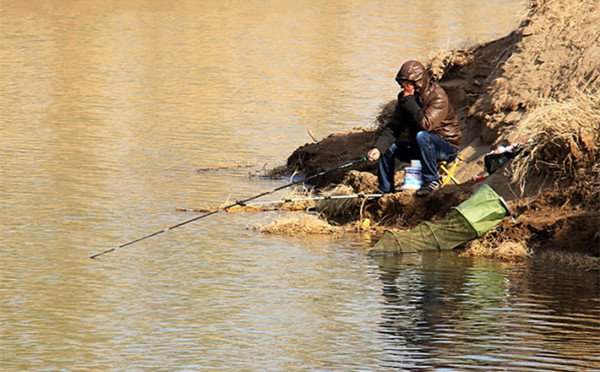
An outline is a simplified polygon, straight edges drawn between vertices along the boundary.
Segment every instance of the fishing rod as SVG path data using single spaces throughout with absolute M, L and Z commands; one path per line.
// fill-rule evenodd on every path
M 249 207 L 267 205 L 272 205 L 310 201 L 334 200 L 345 199 L 370 199 L 379 198 L 384 195 L 379 193 L 373 194 L 356 193 L 352 194 L 329 195 L 299 198 L 287 198 L 279 200 L 274 200 L 258 202 L 248 203 L 244 204 Z M 210 209 L 197 209 L 177 208 L 177 211 L 186 212 L 199 212 L 203 213 L 210 212 Z
M 382 197 L 384 194 L 375 194 L 353 193 L 355 194 L 331 195 L 317 196 L 313 197 L 301 198 L 288 198 L 280 200 L 274 201 L 273 200 L 269 201 L 250 203 L 247 205 L 252 206 L 261 205 L 278 204 L 298 202 L 307 201 L 317 201 L 335 199 L 345 199 L 356 198 L 360 199 L 365 198 L 375 198 Z
M 269 195 L 286 188 L 300 184 L 335 171 L 347 168 L 360 163 L 367 162 L 368 158 L 366 156 L 361 158 L 339 166 L 325 170 L 319 173 L 303 179 L 291 182 L 268 191 L 256 195 L 219 208 L 213 211 L 201 215 L 166 228 L 152 233 L 120 245 L 95 254 L 89 257 L 92 259 L 105 254 L 150 238 L 156 236 L 198 220 L 205 218 L 238 205 L 241 206 L 245 206 L 247 202 L 257 199 L 264 196 Z

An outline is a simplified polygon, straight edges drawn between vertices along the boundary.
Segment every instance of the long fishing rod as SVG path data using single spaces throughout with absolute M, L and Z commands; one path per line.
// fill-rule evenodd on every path
M 287 198 L 280 200 L 273 200 L 269 201 L 257 202 L 246 204 L 249 206 L 253 206 L 275 204 L 279 204 L 299 202 L 308 201 L 320 201 L 324 200 L 345 199 L 350 199 L 355 198 L 359 199 L 368 198 L 378 198 L 383 196 L 383 194 L 373 194 L 356 193 L 352 194 L 329 195 L 301 198 Z
M 198 220 L 205 218 L 209 216 L 231 208 L 238 205 L 243 206 L 248 202 L 264 196 L 269 195 L 286 188 L 300 184 L 335 171 L 343 169 L 368 161 L 368 157 L 364 157 L 339 166 L 325 170 L 319 173 L 303 179 L 291 182 L 276 188 L 236 202 L 182 222 L 164 229 L 136 239 L 93 255 L 89 257 L 92 259 L 105 254 L 150 238 L 156 236 Z
M 327 195 L 310 197 L 296 198 L 286 198 L 279 200 L 274 200 L 246 203 L 245 206 L 251 207 L 269 205 L 273 205 L 311 201 L 335 200 L 344 199 L 370 199 L 379 198 L 384 195 L 380 193 L 371 194 L 359 193 L 355 193 L 351 194 Z M 178 208 L 175 210 L 182 212 L 197 212 L 204 213 L 212 211 L 211 209 L 198 209 Z

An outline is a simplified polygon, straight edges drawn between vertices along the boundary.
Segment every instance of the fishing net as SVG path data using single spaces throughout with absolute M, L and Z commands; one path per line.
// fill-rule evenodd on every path
M 370 254 L 387 254 L 414 253 L 426 251 L 450 250 L 470 240 L 477 238 L 502 221 L 508 212 L 503 199 L 497 195 L 491 187 L 484 185 L 470 198 L 455 208 L 442 219 L 437 221 L 423 222 L 413 229 L 399 232 L 385 231 L 375 246 L 370 250 Z

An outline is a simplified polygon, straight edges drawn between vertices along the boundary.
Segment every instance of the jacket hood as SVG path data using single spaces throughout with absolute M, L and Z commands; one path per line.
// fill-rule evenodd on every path
M 418 61 L 411 60 L 404 63 L 401 68 L 396 77 L 396 80 L 399 81 L 400 79 L 413 81 L 415 85 L 417 91 L 422 94 L 425 90 L 429 83 L 429 79 L 427 71 L 425 67 Z

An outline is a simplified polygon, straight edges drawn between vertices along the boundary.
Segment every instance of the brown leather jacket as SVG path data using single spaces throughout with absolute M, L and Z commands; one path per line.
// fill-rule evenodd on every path
M 422 109 L 422 116 L 418 122 L 418 129 L 427 131 L 436 134 L 444 139 L 453 146 L 460 147 L 462 137 L 457 117 L 445 91 L 436 83 L 430 83 L 426 68 L 419 61 L 407 61 L 402 66 L 396 77 L 396 80 L 403 79 L 415 82 L 415 94 Z M 397 128 L 385 128 L 375 143 L 373 147 L 377 147 L 382 153 L 394 142 L 395 138 L 384 138 L 397 135 Z M 400 126 L 404 127 L 407 123 L 395 123 L 391 122 L 390 126 Z M 399 104 L 401 97 L 401 93 L 399 96 Z

